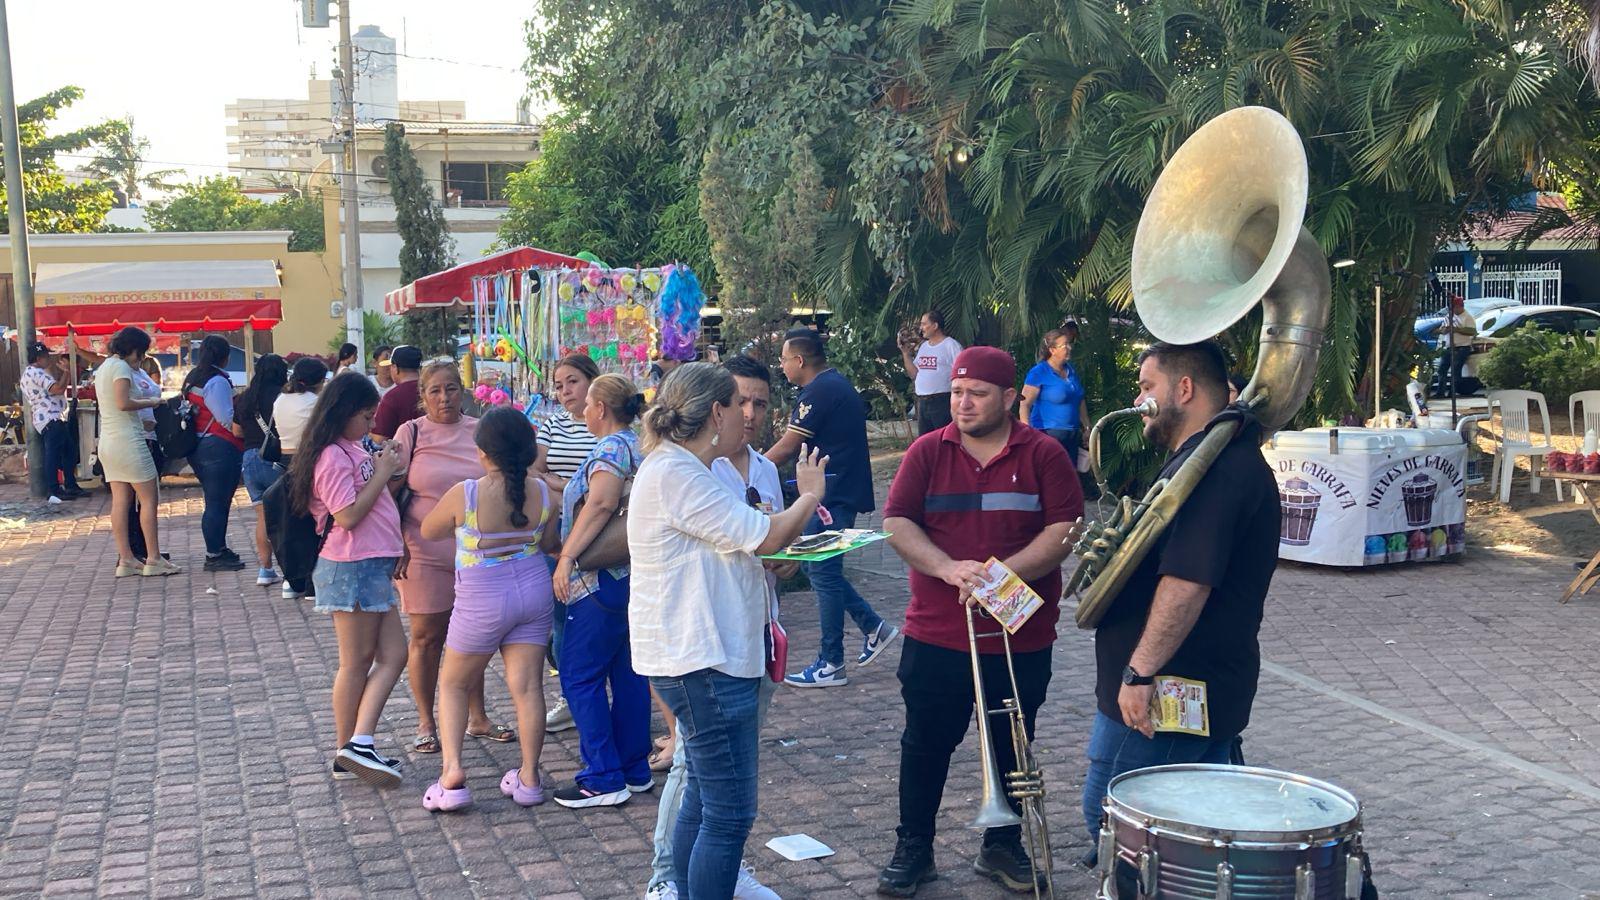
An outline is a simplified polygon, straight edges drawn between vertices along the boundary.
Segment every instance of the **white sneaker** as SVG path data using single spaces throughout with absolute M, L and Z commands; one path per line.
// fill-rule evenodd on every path
M 555 706 L 548 711 L 546 719 L 546 731 L 551 732 L 557 732 L 574 728 L 575 724 L 565 696 L 559 698 Z
M 760 883 L 755 877 L 753 867 L 747 862 L 741 861 L 741 869 L 734 890 L 733 896 L 734 900 L 781 900 L 780 896 L 774 891 Z
M 286 580 L 282 582 L 281 593 L 282 600 L 295 600 L 299 599 L 303 596 L 300 592 L 295 591 L 289 582 Z
M 645 900 L 678 900 L 678 891 L 674 882 L 670 882 L 661 883 L 649 889 L 645 896 Z

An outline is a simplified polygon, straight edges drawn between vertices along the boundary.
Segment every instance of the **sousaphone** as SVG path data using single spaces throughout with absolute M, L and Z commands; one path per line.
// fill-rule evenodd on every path
M 1303 224 L 1308 192 L 1308 170 L 1304 147 L 1294 127 L 1278 112 L 1262 107 L 1242 107 L 1219 115 L 1198 129 L 1169 161 L 1147 200 L 1134 239 L 1131 280 L 1135 308 L 1148 331 L 1161 341 L 1182 345 L 1206 340 L 1230 327 L 1261 303 L 1263 326 L 1254 376 L 1240 397 L 1262 423 L 1264 437 L 1286 424 L 1301 407 L 1312 385 L 1331 298 L 1329 267 L 1319 244 Z M 1224 447 L 1234 438 L 1240 423 L 1235 419 L 1216 424 L 1178 471 L 1153 485 L 1142 499 L 1120 497 L 1109 516 L 1087 524 L 1073 551 L 1081 560 L 1066 589 L 1081 596 L 1075 617 L 1080 628 L 1093 628 Z M 1099 420 L 1090 433 L 1089 450 L 1093 474 L 1104 490 L 1099 457 L 1100 431 L 1111 420 L 1132 415 L 1155 416 L 1153 397 L 1137 407 L 1116 411 Z

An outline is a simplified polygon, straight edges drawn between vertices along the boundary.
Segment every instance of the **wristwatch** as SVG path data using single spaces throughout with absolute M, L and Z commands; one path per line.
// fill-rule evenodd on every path
M 1131 686 L 1140 685 L 1152 685 L 1155 677 L 1142 675 L 1135 670 L 1130 664 L 1123 668 L 1121 679 L 1123 684 Z

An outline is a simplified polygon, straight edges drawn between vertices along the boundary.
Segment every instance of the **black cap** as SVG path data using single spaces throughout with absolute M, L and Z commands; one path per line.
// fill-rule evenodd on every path
M 42 342 L 35 342 L 30 347 L 28 358 L 28 362 L 31 363 L 43 357 L 51 355 L 49 348 Z
M 413 371 L 420 370 L 423 359 L 422 351 L 418 348 L 410 345 L 402 345 L 393 349 L 390 355 L 390 361 L 394 368 Z

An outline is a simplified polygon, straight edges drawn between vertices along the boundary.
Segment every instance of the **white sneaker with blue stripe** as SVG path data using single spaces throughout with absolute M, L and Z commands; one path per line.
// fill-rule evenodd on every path
M 864 666 L 876 660 L 893 641 L 900 636 L 900 630 L 885 621 L 871 634 L 864 638 L 862 650 L 857 661 L 859 665 Z
M 842 665 L 828 664 L 820 658 L 801 672 L 786 676 L 785 683 L 791 686 L 803 688 L 820 688 L 846 685 L 848 678 Z

